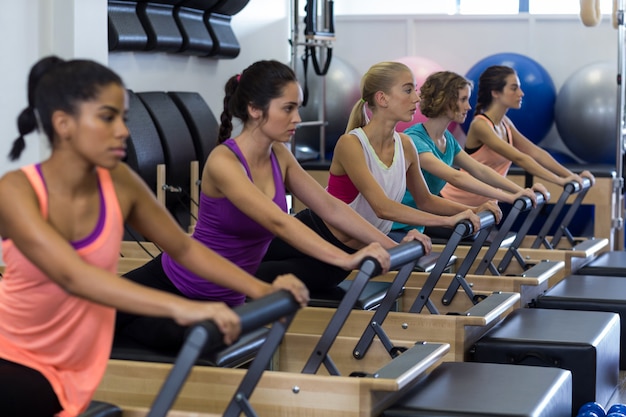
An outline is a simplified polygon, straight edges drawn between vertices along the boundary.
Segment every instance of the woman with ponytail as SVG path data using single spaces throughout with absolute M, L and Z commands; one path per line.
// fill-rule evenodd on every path
M 547 152 L 522 134 L 506 114 L 509 109 L 517 109 L 521 107 L 524 94 L 518 75 L 512 67 L 497 65 L 486 68 L 479 78 L 476 107 L 473 120 L 470 124 L 465 144 L 465 151 L 477 161 L 489 167 L 502 176 L 506 176 L 511 165 L 514 164 L 530 174 L 548 182 L 562 186 L 575 180 L 582 185 L 582 177 L 588 177 L 593 183 L 595 180 L 592 174 L 586 170 L 579 175 L 575 174 L 559 163 Z M 462 189 L 448 183 L 441 189 L 441 195 L 450 200 L 466 204 L 476 204 L 487 200 L 487 198 Z
M 501 212 L 495 203 L 489 202 L 481 206 L 471 207 L 451 202 L 430 193 L 422 174 L 415 146 L 407 135 L 395 131 L 396 124 L 401 121 L 408 122 L 413 118 L 420 99 L 416 91 L 414 75 L 406 65 L 398 62 L 381 62 L 371 67 L 360 81 L 362 98 L 354 106 L 350 116 L 345 134 L 340 137 L 336 145 L 330 169 L 328 192 L 347 203 L 384 233 L 390 233 L 393 221 L 414 227 L 435 226 L 452 227 L 463 219 L 470 219 L 475 227 L 479 227 L 478 211 L 491 210 L 499 220 Z M 413 197 L 419 210 L 402 204 L 402 199 L 407 189 Z M 403 230 L 389 234 L 397 240 L 407 233 Z M 367 108 L 372 115 L 368 117 Z
M 260 279 L 259 283 L 267 285 L 283 274 L 294 274 L 311 290 L 333 287 L 342 280 L 368 256 L 377 259 L 385 271 L 389 265 L 389 254 L 385 249 L 397 244 L 371 226 L 346 205 L 331 197 L 299 164 L 286 145 L 291 141 L 300 120 L 298 110 L 301 100 L 301 90 L 292 69 L 278 61 L 264 60 L 252 64 L 239 75 L 232 76 L 225 84 L 224 109 L 221 115 L 218 144 L 208 157 L 202 172 L 198 219 L 192 237 Z M 173 291 L 194 299 L 221 300 L 232 306 L 244 303 L 247 293 L 228 286 L 207 283 L 167 254 L 163 254 L 139 268 L 124 275 L 134 281 Z M 117 332 L 145 345 L 159 349 L 174 349 L 180 342 L 173 336 L 176 332 L 154 324 L 157 319 L 119 314 Z M 287 212 L 286 189 L 314 210 L 320 216 L 307 212 L 294 217 Z M 281 253 L 281 261 L 269 263 L 261 261 L 275 236 L 290 251 Z M 232 138 L 233 118 L 241 120 L 241 132 Z
M 50 141 L 51 153 L 48 159 L 5 174 L 0 180 L 0 231 L 5 269 L 0 285 L 0 408 L 2 415 L 26 417 L 76 417 L 86 409 L 103 375 L 110 356 L 116 309 L 135 314 L 166 318 L 181 327 L 204 320 L 213 320 L 222 331 L 226 344 L 234 341 L 239 335 L 239 318 L 224 303 L 199 301 L 139 285 L 116 275 L 124 221 L 162 247 L 177 261 L 204 278 L 258 296 L 274 291 L 279 286 L 255 285 L 258 280 L 189 237 L 177 224 L 140 178 L 123 161 L 128 131 L 124 121 L 127 97 L 120 77 L 104 66 L 89 60 L 65 60 L 47 56 L 33 66 L 28 80 L 28 107 L 18 118 L 19 134 L 9 156 L 17 160 L 25 146 L 25 135 L 41 128 Z M 308 301 L 308 292 L 302 284 L 290 275 L 280 280 L 304 306 Z

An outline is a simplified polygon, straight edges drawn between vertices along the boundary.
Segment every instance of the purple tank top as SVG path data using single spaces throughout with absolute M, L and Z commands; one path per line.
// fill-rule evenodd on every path
M 264 255 L 274 235 L 266 229 L 247 216 L 236 207 L 226 198 L 211 198 L 200 192 L 198 218 L 193 237 L 206 246 L 251 274 L 256 272 Z M 171 259 L 165 252 L 162 257 L 163 269 L 174 285 L 186 296 L 193 299 L 222 301 L 231 306 L 242 304 L 245 300 L 245 295 L 207 281 L 192 273 Z M 280 167 L 274 153 L 271 153 L 271 160 L 275 189 L 275 194 L 273 200 L 283 211 L 287 212 L 286 195 Z M 229 139 L 222 144 L 231 149 L 239 159 L 245 168 L 249 178 L 251 179 L 250 169 L 242 153 L 233 139 Z

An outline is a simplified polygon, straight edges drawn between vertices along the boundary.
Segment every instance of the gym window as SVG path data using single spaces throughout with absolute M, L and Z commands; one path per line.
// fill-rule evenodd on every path
M 579 1 L 573 0 L 436 0 L 388 0 L 384 2 L 380 0 L 335 0 L 334 5 L 334 15 L 357 15 L 394 14 L 398 15 L 407 14 L 490 15 L 530 13 L 531 14 L 560 14 L 565 15 L 578 14 L 580 10 Z M 612 14 L 613 0 L 600 0 L 600 8 L 603 14 Z M 384 3 L 384 7 L 380 6 Z

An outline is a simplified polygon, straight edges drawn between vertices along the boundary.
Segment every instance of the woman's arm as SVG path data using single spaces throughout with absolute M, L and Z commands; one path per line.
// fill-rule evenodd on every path
M 251 182 L 238 159 L 226 147 L 218 147 L 213 152 L 206 165 L 203 175 L 203 182 L 208 181 L 235 206 L 254 221 L 302 252 L 310 256 L 328 263 L 348 270 L 357 268 L 364 257 L 371 256 L 378 260 L 384 268 L 388 268 L 389 262 L 388 252 L 379 244 L 371 245 L 352 255 L 348 254 L 322 238 L 314 231 L 292 216 L 284 212 L 269 198 Z M 285 166 L 287 176 L 293 167 L 289 165 L 298 161 L 290 161 L 291 156 L 287 154 L 277 146 L 276 153 L 280 163 Z M 325 192 L 317 182 L 311 178 L 307 186 L 320 189 L 317 197 L 326 196 L 320 192 Z M 310 197 L 305 197 L 308 203 L 312 202 Z
M 0 197 L 4 202 L 0 207 L 0 235 L 6 239 L 11 239 L 16 248 L 32 263 L 52 280 L 70 294 L 104 305 L 136 314 L 152 316 L 171 317 L 183 326 L 205 319 L 213 319 L 225 335 L 225 339 L 228 343 L 236 338 L 239 332 L 239 322 L 237 316 L 222 303 L 208 303 L 189 300 L 139 285 L 85 262 L 76 252 L 63 236 L 41 217 L 36 196 L 24 174 L 18 171 L 6 174 L 0 181 Z
M 507 178 L 501 175 L 488 166 L 478 162 L 462 150 L 455 159 L 455 162 L 468 173 L 470 177 L 474 177 L 486 184 L 498 189 L 506 191 L 512 201 L 506 201 L 510 203 L 521 197 L 525 196 L 531 199 L 533 206 L 536 204 L 536 196 L 534 190 L 530 188 L 523 188 Z
M 331 169 L 337 175 L 347 174 L 354 185 L 366 199 L 379 218 L 412 225 L 453 227 L 459 221 L 471 215 L 465 212 L 465 217 L 448 217 L 452 214 L 456 215 L 464 209 L 455 212 L 445 204 L 433 203 L 438 209 L 441 205 L 441 211 L 429 212 L 412 208 L 393 200 L 389 199 L 380 185 L 372 175 L 367 166 L 361 145 L 357 137 L 346 133 L 340 137 L 335 147 Z M 421 185 L 418 180 L 417 187 L 424 196 L 413 197 L 417 200 L 435 199 L 429 192 L 420 171 Z M 415 148 L 406 135 L 402 135 L 406 158 L 407 148 L 412 148 L 414 156 L 413 161 L 417 160 Z M 407 174 L 407 185 L 413 181 L 409 174 L 411 161 L 407 160 L 408 169 Z
M 532 175 L 562 186 L 574 178 L 567 175 L 563 177 L 560 176 L 562 172 L 556 173 L 546 168 L 540 163 L 535 160 L 537 154 L 536 145 L 522 135 L 508 119 L 504 119 L 511 129 L 512 133 L 514 146 L 510 145 L 501 139 L 494 131 L 487 121 L 478 118 L 473 120 L 468 131 L 468 139 L 473 138 L 480 143 L 490 148 L 495 152 L 501 155 L 516 165 L 524 169 Z
M 585 170 L 579 175 L 574 173 L 558 162 L 545 150 L 535 144 L 527 138 L 520 132 L 517 129 L 510 119 L 506 118 L 505 120 L 510 126 L 514 140 L 514 146 L 523 153 L 527 153 L 535 161 L 542 167 L 555 174 L 561 178 L 563 183 L 559 185 L 564 185 L 570 182 L 575 181 L 582 185 L 582 177 L 586 177 L 590 179 L 593 185 L 595 179 L 589 171 Z
M 534 193 L 530 190 L 526 191 L 514 183 L 508 180 L 486 166 L 477 162 L 463 151 L 461 151 L 455 156 L 454 163 L 466 171 L 457 170 L 449 166 L 430 152 L 423 152 L 419 154 L 419 160 L 421 168 L 455 186 L 468 192 L 480 195 L 508 203 L 512 203 L 518 198 L 523 195 L 527 196 L 533 200 L 535 199 Z
M 486 210 L 493 212 L 496 217 L 496 222 L 500 221 L 502 213 L 496 202 L 490 200 L 480 206 L 472 207 L 436 196 L 430 193 L 423 177 L 419 163 L 419 158 L 416 158 L 407 171 L 407 188 L 412 195 L 415 201 L 417 206 L 429 212 L 433 212 L 438 214 L 445 213 L 453 217 L 455 224 L 464 219 L 469 219 L 473 224 L 475 228 L 479 228 L 479 220 L 476 214 Z
M 377 242 L 387 249 L 394 247 L 397 243 L 384 234 L 361 216 L 345 203 L 331 195 L 314 180 L 300 165 L 289 151 L 285 149 L 288 154 L 285 159 L 289 160 L 287 169 L 286 184 L 293 194 L 327 223 L 340 231 L 364 244 L 372 242 Z M 412 233 L 411 238 L 420 241 L 424 246 L 425 252 L 429 253 L 432 245 L 429 237 L 419 233 Z
M 121 194 L 127 195 L 132 202 L 130 206 L 127 222 L 141 234 L 157 244 L 177 262 L 195 274 L 219 285 L 236 291 L 256 299 L 268 294 L 278 289 L 286 289 L 292 292 L 295 298 L 304 305 L 308 300 L 308 292 L 302 283 L 293 276 L 284 276 L 278 281 L 270 285 L 256 278 L 186 234 L 178 225 L 168 211 L 155 199 L 153 195 L 135 173 L 127 169 L 117 174 L 120 183 L 125 185 Z

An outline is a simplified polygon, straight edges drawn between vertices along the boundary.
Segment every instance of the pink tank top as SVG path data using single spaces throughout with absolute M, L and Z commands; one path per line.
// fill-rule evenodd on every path
M 86 409 L 105 371 L 110 354 L 115 314 L 115 310 L 69 294 L 45 275 L 16 248 L 11 240 L 3 240 L 2 245 L 3 256 L 6 266 L 0 288 L 0 357 L 34 369 L 43 374 L 52 386 L 63 408 L 58 417 L 75 417 Z M 98 169 L 100 196 L 99 220 L 95 228 L 89 236 L 76 242 L 70 242 L 82 259 L 86 262 L 116 274 L 123 233 L 123 219 L 109 170 Z M 48 193 L 39 166 L 31 165 L 22 168 L 38 197 L 43 219 L 48 217 Z

